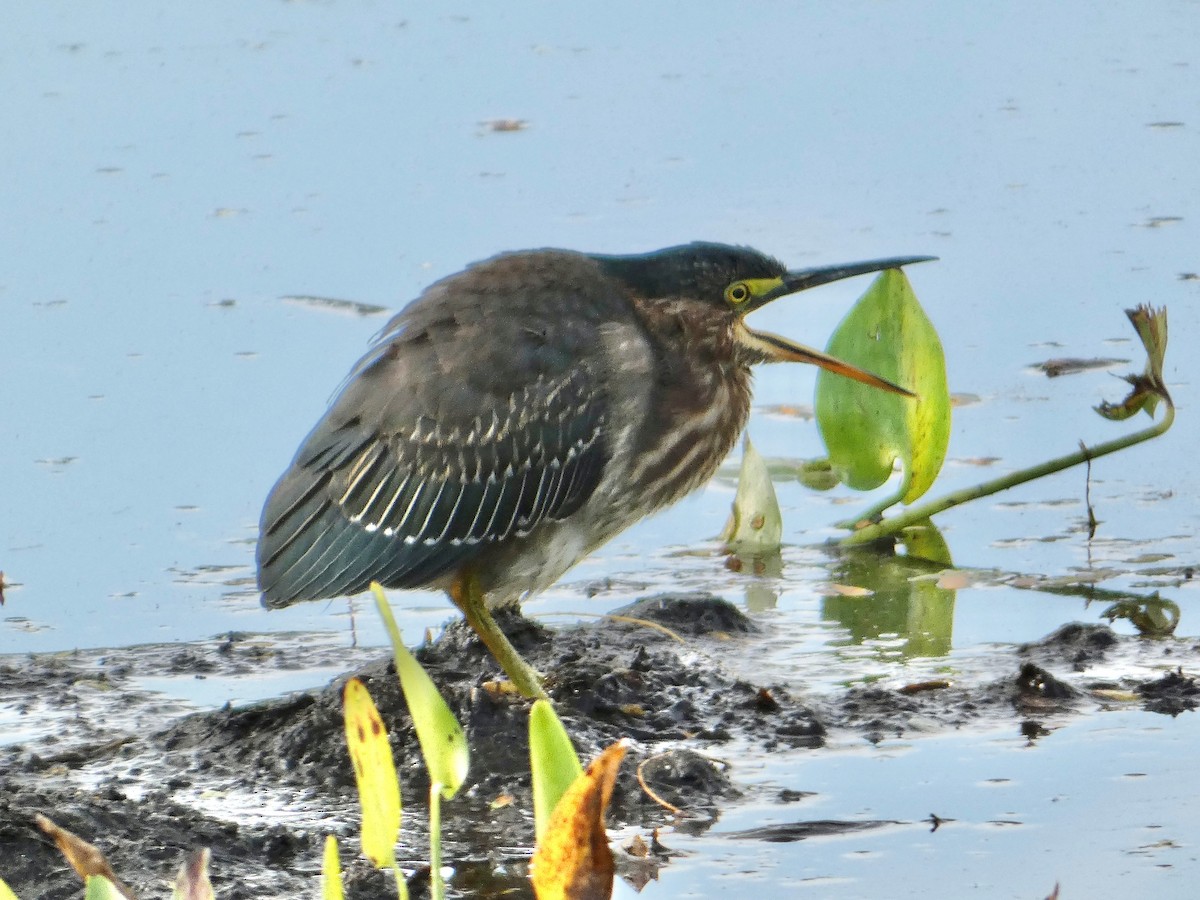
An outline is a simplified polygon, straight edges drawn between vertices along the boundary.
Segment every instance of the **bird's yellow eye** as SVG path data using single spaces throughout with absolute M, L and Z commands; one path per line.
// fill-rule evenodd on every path
M 733 305 L 739 305 L 743 304 L 749 300 L 751 296 L 751 291 L 748 285 L 743 282 L 735 282 L 727 287 L 725 293 L 725 297 L 728 302 Z

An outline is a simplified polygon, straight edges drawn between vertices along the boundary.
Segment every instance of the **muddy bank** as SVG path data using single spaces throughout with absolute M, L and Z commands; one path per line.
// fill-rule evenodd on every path
M 311 895 L 325 833 L 340 835 L 351 897 L 395 896 L 385 877 L 354 861 L 356 796 L 343 738 L 340 694 L 345 675 L 326 688 L 245 706 L 181 715 L 179 706 L 139 686 L 139 679 L 162 675 L 266 677 L 282 668 L 344 662 L 347 669 L 366 655 L 234 637 L 202 644 L 17 659 L 0 662 L 0 701 L 13 728 L 0 755 L 0 872 L 24 900 L 80 896 L 79 883 L 31 822 L 41 812 L 103 848 L 119 875 L 143 896 L 162 896 L 186 850 L 204 845 L 213 849 L 213 884 L 221 898 Z M 547 688 L 584 759 L 621 736 L 636 740 L 614 795 L 610 824 L 621 828 L 620 845 L 641 834 L 647 855 L 625 854 L 618 867 L 633 882 L 649 879 L 671 855 L 651 834 L 660 825 L 703 830 L 740 797 L 737 760 L 783 748 L 822 749 L 831 737 L 873 740 L 949 729 L 1011 727 L 1032 740 L 1071 718 L 1125 703 L 1173 716 L 1200 704 L 1200 686 L 1177 669 L 1195 664 L 1198 648 L 1191 641 L 1144 641 L 1119 636 L 1103 625 L 1069 624 L 1039 642 L 1002 652 L 993 677 L 976 682 L 857 685 L 811 697 L 799 686 L 731 677 L 721 661 L 746 661 L 766 635 L 736 608 L 714 597 L 692 595 L 649 598 L 621 612 L 672 628 L 685 643 L 647 627 L 609 620 L 554 631 L 514 616 L 502 622 L 514 642 L 547 679 Z M 472 754 L 471 773 L 461 795 L 444 807 L 447 859 L 457 868 L 452 887 L 470 896 L 489 896 L 514 887 L 527 896 L 523 873 L 532 840 L 525 702 L 493 689 L 496 667 L 468 630 L 456 623 L 418 653 L 467 731 Z M 389 724 L 405 797 L 402 864 L 418 870 L 425 855 L 423 812 L 428 785 L 389 658 L 354 666 Z M 805 821 L 802 790 L 783 790 L 774 800 L 794 807 L 790 834 L 750 835 L 757 840 L 778 840 L 861 829 L 875 823 Z M 1137 660 L 1156 675 L 1112 681 L 1088 677 L 1088 671 L 1117 657 Z M 639 767 L 649 787 L 685 815 L 678 816 L 648 796 L 635 779 Z

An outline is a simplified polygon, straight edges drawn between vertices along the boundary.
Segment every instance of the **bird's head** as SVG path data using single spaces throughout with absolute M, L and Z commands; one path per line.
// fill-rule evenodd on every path
M 910 391 L 876 375 L 827 354 L 777 335 L 752 329 L 745 323 L 745 316 L 777 299 L 841 279 L 934 259 L 928 256 L 892 258 L 808 269 L 788 270 L 781 262 L 754 249 L 713 243 L 692 243 L 637 256 L 596 257 L 600 262 L 629 284 L 639 296 L 666 300 L 684 299 L 707 309 L 705 314 L 729 322 L 737 356 L 748 364 L 787 361 L 813 364 L 880 389 L 912 397 Z

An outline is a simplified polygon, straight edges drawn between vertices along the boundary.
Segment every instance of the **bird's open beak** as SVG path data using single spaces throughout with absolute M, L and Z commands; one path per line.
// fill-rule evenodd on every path
M 883 390 L 910 397 L 915 396 L 912 392 L 888 380 L 823 352 L 792 341 L 779 335 L 751 330 L 742 322 L 736 339 L 773 361 L 801 362 L 815 365 L 837 374 Z M 840 265 L 791 271 L 782 276 L 778 282 L 752 299 L 748 313 L 776 299 L 821 285 L 851 277 L 936 259 L 930 256 L 892 258 Z
M 763 299 L 764 303 L 776 298 L 858 275 L 871 273 L 937 259 L 931 256 L 917 256 L 891 258 L 823 267 L 790 271 L 782 277 L 780 288 Z

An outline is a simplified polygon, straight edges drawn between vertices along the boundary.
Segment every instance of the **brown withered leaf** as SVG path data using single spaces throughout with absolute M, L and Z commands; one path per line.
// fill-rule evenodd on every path
M 108 879 L 122 895 L 131 900 L 137 900 L 132 891 L 118 879 L 106 858 L 101 851 L 72 832 L 59 826 L 44 815 L 39 814 L 35 816 L 36 825 L 52 839 L 68 863 L 84 881 L 90 876 L 102 876 Z
M 627 853 L 634 857 L 643 858 L 650 855 L 650 850 L 644 839 L 639 835 L 635 834 L 631 840 L 625 847 Z
M 1144 304 L 1125 311 L 1147 353 L 1147 363 L 1143 373 L 1136 375 L 1127 375 L 1123 378 L 1132 385 L 1132 390 L 1120 404 L 1104 402 L 1095 408 L 1100 415 L 1111 420 L 1125 420 L 1142 411 L 1153 417 L 1159 401 L 1171 402 L 1163 377 L 1163 366 L 1168 337 L 1167 313 L 1165 308 L 1154 308 Z
M 489 804 L 489 808 L 494 810 L 506 807 L 512 805 L 515 801 L 515 797 L 511 794 L 507 793 L 503 793 L 496 796 Z
M 626 743 L 621 741 L 606 748 L 572 784 L 556 805 L 549 824 L 532 859 L 532 882 L 537 900 L 607 900 L 611 896 L 614 876 L 614 863 L 605 828 L 605 815 L 619 768 L 626 751 Z
M 906 684 L 898 689 L 898 692 L 905 695 L 910 695 L 948 688 L 954 683 L 945 679 L 935 679 L 926 681 Z

